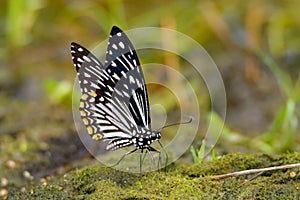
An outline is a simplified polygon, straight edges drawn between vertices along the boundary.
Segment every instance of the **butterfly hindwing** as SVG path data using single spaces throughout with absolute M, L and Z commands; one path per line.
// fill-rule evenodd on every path
M 82 93 L 82 96 L 80 100 L 80 108 L 79 108 L 82 119 L 89 133 L 93 139 L 98 140 L 107 140 L 115 138 L 127 138 L 131 136 L 123 131 L 123 123 L 119 117 L 112 111 L 113 109 L 111 105 L 111 98 L 113 91 L 110 90 L 115 84 L 111 78 L 103 68 L 103 66 L 99 60 L 90 52 L 79 44 L 73 43 L 71 45 L 71 51 L 75 68 L 76 68 Z

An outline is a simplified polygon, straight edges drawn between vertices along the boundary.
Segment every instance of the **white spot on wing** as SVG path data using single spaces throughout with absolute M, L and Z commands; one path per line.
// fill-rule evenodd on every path
M 111 76 L 118 80 L 120 80 L 120 79 L 116 73 L 115 73 Z
M 109 85 L 107 85 L 108 89 L 113 92 L 115 90 Z
M 129 97 L 129 94 L 127 92 L 123 91 L 122 91 L 124 95 L 124 96 Z
M 125 77 L 123 78 L 127 78 L 127 76 L 125 72 L 123 71 L 121 71 L 121 74 Z
M 118 50 L 118 46 L 117 48 L 116 44 L 113 44 L 112 47 L 116 50 Z
M 85 72 L 84 71 L 84 76 L 88 78 L 92 77 L 89 75 L 91 74 L 89 74 Z
M 88 57 L 84 55 L 83 58 L 85 61 L 90 62 L 91 62 L 91 59 Z
M 119 42 L 119 45 L 123 50 L 125 47 L 123 42 Z
M 79 57 L 78 56 L 77 61 L 83 63 L 85 61 L 83 60 Z
M 134 77 L 130 75 L 129 77 L 130 83 L 135 83 Z
M 92 81 L 90 85 L 90 86 L 96 89 L 100 89 L 100 87 L 94 83 Z
M 134 66 L 137 66 L 136 60 L 134 58 L 133 61 Z
M 111 66 L 116 67 L 117 67 L 116 63 L 112 61 L 111 64 Z

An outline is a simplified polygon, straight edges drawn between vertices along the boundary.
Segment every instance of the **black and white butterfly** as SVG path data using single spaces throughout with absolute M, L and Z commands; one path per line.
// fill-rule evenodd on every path
M 90 135 L 93 139 L 107 142 L 106 147 L 107 150 L 114 150 L 128 146 L 136 147 L 122 157 L 117 164 L 126 156 L 138 150 L 141 150 L 140 157 L 140 172 L 142 165 L 142 157 L 144 153 L 149 153 L 154 162 L 151 152 L 158 152 L 160 162 L 160 151 L 155 149 L 150 145 L 157 140 L 166 155 L 166 165 L 168 157 L 167 154 L 159 140 L 162 137 L 160 131 L 155 131 L 151 130 L 150 108 L 149 106 L 147 90 L 143 74 L 137 54 L 131 42 L 122 30 L 114 26 L 110 33 L 105 62 L 103 65 L 90 51 L 78 44 L 73 42 L 71 45 L 71 52 L 73 61 L 78 75 L 82 96 L 80 100 L 80 115 Z

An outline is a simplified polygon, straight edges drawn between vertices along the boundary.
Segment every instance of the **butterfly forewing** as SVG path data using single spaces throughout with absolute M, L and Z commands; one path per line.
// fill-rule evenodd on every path
M 145 83 L 143 74 L 138 57 L 134 48 L 128 37 L 118 27 L 114 26 L 111 31 L 107 49 L 105 65 L 107 73 L 114 79 L 115 77 L 117 82 L 121 81 L 118 79 L 124 79 L 124 85 L 119 84 L 119 90 L 124 91 L 130 89 L 129 93 L 134 99 L 139 101 L 130 100 L 130 102 L 126 102 L 127 104 L 130 103 L 129 107 L 131 108 L 134 107 L 138 109 L 137 113 L 130 109 L 132 115 L 136 121 L 137 125 L 143 127 L 150 129 L 150 113 L 148 100 L 147 89 Z M 135 92 L 136 89 L 139 92 Z

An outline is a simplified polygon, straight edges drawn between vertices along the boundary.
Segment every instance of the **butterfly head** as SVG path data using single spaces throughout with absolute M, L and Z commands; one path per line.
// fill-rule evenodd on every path
M 159 140 L 161 137 L 161 132 L 159 131 L 154 131 L 153 133 L 152 131 L 150 138 L 154 141 L 155 140 Z

